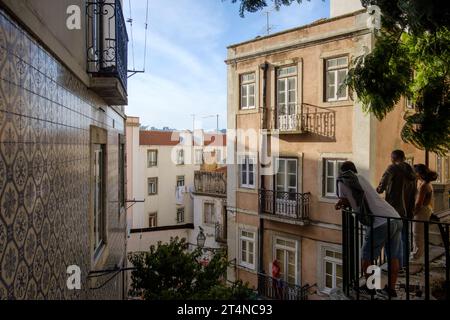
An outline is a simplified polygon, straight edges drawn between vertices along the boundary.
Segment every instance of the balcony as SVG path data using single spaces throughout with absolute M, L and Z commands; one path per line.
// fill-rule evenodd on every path
M 226 174 L 222 172 L 199 171 L 195 171 L 194 176 L 194 188 L 196 193 L 208 195 L 226 197 Z
M 99 0 L 86 3 L 86 18 L 87 32 L 86 36 L 87 42 L 86 46 L 87 50 L 87 72 L 92 76 L 91 81 L 90 88 L 105 100 L 110 105 L 127 105 L 127 71 L 128 37 L 120 0 Z
M 258 276 L 258 295 L 265 299 L 278 300 L 307 300 L 308 296 L 309 285 L 300 286 L 288 283 L 282 280 L 273 278 L 267 275 L 259 273 Z
M 227 235 L 226 224 L 218 223 L 218 221 L 215 225 L 215 241 L 219 243 L 223 243 L 226 244 L 227 242 Z
M 308 223 L 310 207 L 310 193 L 302 193 L 284 192 L 260 189 L 259 192 L 259 214 L 271 220 L 276 220 L 284 222 L 290 222 L 294 224 L 304 225 Z
M 308 104 L 304 104 L 300 105 L 292 105 L 288 108 L 280 105 L 276 107 L 276 110 L 272 110 L 272 116 L 270 128 L 274 131 L 281 135 L 292 134 L 307 134 L 323 138 L 331 139 L 335 139 L 336 119 L 336 112 L 328 109 Z M 285 111 L 290 108 L 290 113 Z
M 404 255 L 406 260 L 404 272 L 399 274 L 395 288 L 397 293 L 396 300 L 450 300 L 450 252 L 449 223 L 444 222 L 447 215 L 436 214 L 429 221 L 425 221 L 402 218 L 391 218 L 381 217 L 389 224 L 396 219 L 402 221 L 408 241 L 403 242 L 403 250 L 409 254 Z M 366 294 L 359 289 L 365 282 L 365 277 L 361 265 L 361 249 L 365 233 L 374 225 L 364 226 L 360 223 L 360 214 L 352 211 L 343 210 L 342 215 L 342 236 L 343 270 L 342 293 L 338 288 L 337 295 L 341 295 L 347 299 L 360 300 L 389 300 L 395 298 L 390 296 L 382 295 L 378 292 Z M 392 267 L 388 250 L 383 249 L 378 256 L 374 256 L 373 246 L 369 251 L 374 265 L 379 267 L 381 272 L 381 288 L 388 283 L 392 276 Z M 423 229 L 424 247 L 423 257 L 418 261 L 411 261 L 410 256 L 413 236 L 412 232 L 414 224 L 421 225 L 419 229 Z M 387 245 L 393 240 L 388 236 L 386 240 Z

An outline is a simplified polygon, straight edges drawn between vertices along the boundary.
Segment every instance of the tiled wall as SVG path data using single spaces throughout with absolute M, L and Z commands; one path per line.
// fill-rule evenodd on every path
M 88 210 L 90 167 L 90 125 L 106 128 L 108 132 L 107 159 L 107 225 L 109 254 L 105 268 L 120 264 L 125 257 L 125 213 L 120 214 L 118 206 L 118 134 L 124 134 L 124 122 L 120 115 L 105 106 L 101 99 L 91 92 L 59 62 L 0 9 L 0 299 L 35 299 L 120 298 L 120 276 L 98 291 L 88 288 L 99 284 L 108 277 L 100 278 L 96 284 L 87 279 L 87 274 L 92 267 L 89 240 L 89 215 Z M 82 272 L 82 291 L 68 291 L 66 284 L 67 276 L 66 271 L 67 265 L 80 265 Z

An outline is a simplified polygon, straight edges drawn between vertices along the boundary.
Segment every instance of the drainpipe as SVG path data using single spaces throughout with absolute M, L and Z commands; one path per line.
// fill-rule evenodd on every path
M 263 86 L 262 109 L 262 113 L 261 130 L 267 127 L 266 111 L 267 105 L 266 100 L 267 102 L 267 73 L 269 66 L 268 62 L 264 62 L 266 63 L 259 65 L 263 72 L 263 81 L 262 88 Z M 259 223 L 259 239 L 258 243 L 259 259 L 259 264 L 258 269 L 261 274 L 265 274 L 264 265 L 264 253 L 263 249 L 264 245 L 264 220 L 260 216 Z M 265 189 L 265 180 L 263 176 L 260 176 L 261 184 L 261 189 Z M 260 202 L 258 205 L 260 206 Z

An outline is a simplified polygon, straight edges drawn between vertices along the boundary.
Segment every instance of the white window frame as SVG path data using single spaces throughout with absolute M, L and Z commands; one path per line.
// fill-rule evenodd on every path
M 298 250 L 299 246 L 298 240 L 294 239 L 281 237 L 276 235 L 273 239 L 273 257 L 272 262 L 276 257 L 276 251 L 277 249 L 290 251 L 294 253 L 295 269 L 295 283 L 292 284 L 299 284 L 299 264 L 298 260 L 299 254 Z M 290 242 L 294 243 L 294 247 L 282 245 L 277 243 L 277 240 L 281 240 L 286 242 Z M 287 281 L 287 274 L 283 274 L 283 279 L 286 283 Z M 285 262 L 283 262 L 283 263 L 286 269 L 287 266 Z
M 147 167 L 149 168 L 153 167 L 157 167 L 158 163 L 158 150 L 154 149 L 150 149 L 148 150 L 147 151 Z M 151 162 L 151 154 L 154 154 L 154 161 Z
M 318 264 L 319 268 L 318 267 L 319 290 L 324 293 L 329 294 L 334 287 L 336 289 L 337 277 L 337 265 L 341 265 L 341 269 L 343 265 L 343 260 L 334 257 L 330 257 L 326 256 L 326 251 L 331 251 L 342 255 L 342 249 L 336 245 L 323 243 L 319 243 L 319 252 L 318 256 L 319 258 Z M 333 264 L 333 268 L 331 276 L 332 276 L 333 288 L 325 287 L 326 285 L 326 262 Z
M 176 210 L 176 222 L 179 223 L 184 223 L 185 219 L 185 207 L 178 207 Z
M 201 149 L 195 149 L 194 154 L 194 163 L 197 165 L 202 165 L 204 161 L 203 158 L 203 150 Z
M 240 228 L 239 231 L 239 265 L 248 269 L 255 270 L 256 268 L 256 261 L 257 257 L 256 246 L 256 231 L 254 230 L 249 230 L 244 228 Z M 246 243 L 246 255 L 245 260 L 244 262 L 243 255 L 243 243 Z M 249 242 L 253 244 L 253 252 L 248 251 L 249 245 L 248 247 Z M 253 262 L 251 263 L 247 260 L 250 260 L 250 253 L 254 254 L 253 255 Z M 251 237 L 242 234 L 244 232 L 253 234 L 253 236 Z
M 297 106 L 298 92 L 298 68 L 295 64 L 290 66 L 284 66 L 277 69 L 276 74 L 276 97 L 277 103 L 278 115 L 296 115 L 298 110 Z M 295 94 L 294 101 L 289 101 L 289 80 L 294 79 L 294 90 Z M 285 98 L 284 96 L 284 101 L 280 102 L 279 97 L 280 92 L 279 87 L 279 82 L 283 80 L 285 88 L 284 92 Z M 290 108 L 290 104 L 294 104 L 294 113 L 289 112 Z M 285 110 L 282 113 L 280 109 L 281 105 L 284 105 Z
M 338 163 L 342 163 L 346 161 L 346 159 L 337 158 L 323 158 L 323 192 L 322 192 L 324 197 L 333 198 L 337 198 L 336 191 L 336 180 L 339 174 L 339 168 Z M 334 188 L 334 192 L 328 192 L 328 178 L 333 178 Z M 335 175 L 329 175 L 328 168 L 328 162 L 333 162 L 334 174 Z
M 184 175 L 181 175 L 177 176 L 176 186 L 178 187 L 182 187 L 185 186 L 185 177 Z
M 149 177 L 147 180 L 147 191 L 148 195 L 157 195 L 158 193 L 158 178 L 156 177 Z M 151 180 L 154 186 L 154 192 L 150 192 L 150 184 Z
M 289 192 L 288 181 L 289 176 L 294 174 L 288 172 L 287 169 L 287 165 L 289 161 L 295 161 L 295 169 L 296 167 L 295 176 L 295 190 L 294 194 L 298 192 L 298 159 L 296 158 L 277 158 L 277 171 L 279 170 L 280 166 L 279 167 L 279 162 L 281 161 L 285 162 L 285 169 L 286 167 L 285 176 L 285 183 L 283 187 L 283 192 Z M 278 171 L 275 177 L 276 185 L 276 191 L 280 191 L 278 189 L 279 184 L 278 183 Z
M 181 148 L 177 150 L 177 165 L 184 165 L 185 163 L 185 153 L 183 148 Z
M 157 227 L 158 223 L 157 225 L 157 212 L 151 212 L 153 213 L 149 213 L 149 228 L 152 228 Z M 150 221 L 154 220 L 152 221 L 154 221 L 154 225 L 151 224 Z
M 239 96 L 240 98 L 239 105 L 241 110 L 245 110 L 254 109 L 256 108 L 256 73 L 254 72 L 248 72 L 250 73 L 245 73 L 240 75 L 239 79 L 240 83 L 240 92 Z M 250 94 L 250 88 L 253 88 L 253 94 Z M 250 98 L 253 97 L 253 104 L 250 103 Z M 245 78 L 250 76 L 254 76 L 253 77 L 252 79 L 247 79 Z M 245 89 L 246 94 L 244 97 L 244 87 Z M 242 102 L 245 101 L 245 103 Z
M 214 225 L 216 219 L 215 218 L 215 203 L 213 202 L 205 201 L 203 204 L 203 223 L 207 225 Z M 212 219 L 207 219 L 208 215 L 207 216 L 207 212 L 206 208 L 209 206 L 210 208 L 210 218 Z
M 256 185 L 257 172 L 256 171 L 257 161 L 256 156 L 252 155 L 243 155 L 239 156 L 240 161 L 239 162 L 239 168 L 238 172 L 239 176 L 239 184 L 240 188 L 255 189 Z M 245 172 L 246 180 L 244 184 L 242 177 L 243 177 L 242 173 Z M 249 183 L 251 174 L 252 176 L 253 174 L 253 184 Z M 250 169 L 250 162 L 252 162 L 253 166 L 253 170 L 251 172 Z
M 340 86 L 338 82 L 338 75 L 339 71 L 345 70 L 347 76 L 349 67 L 349 61 L 348 56 L 338 56 L 340 57 L 329 58 L 324 60 L 324 75 L 325 79 L 324 84 L 324 100 L 327 102 L 345 101 L 348 100 L 349 93 L 348 90 L 348 86 L 345 87 L 345 97 L 338 98 L 337 94 Z M 329 87 L 328 80 L 328 73 L 334 73 L 334 98 L 328 98 L 327 92 Z M 346 58 L 347 62 L 345 66 L 343 65 L 337 65 L 337 61 L 342 58 Z M 336 66 L 332 67 L 328 67 L 328 62 L 336 59 Z

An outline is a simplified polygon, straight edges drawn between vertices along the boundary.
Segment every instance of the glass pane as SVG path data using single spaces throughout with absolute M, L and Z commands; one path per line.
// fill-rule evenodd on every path
M 297 175 L 297 165 L 296 161 L 292 160 L 288 160 L 287 163 L 288 161 L 288 173 Z
M 347 66 L 348 62 L 348 58 L 346 57 L 341 57 L 337 59 L 337 66 Z
M 253 242 L 249 242 L 248 244 L 249 250 L 249 252 L 252 252 L 253 254 L 254 250 L 254 243 Z
M 253 186 L 254 184 L 254 176 L 253 172 L 250 172 L 249 175 L 249 185 Z
M 296 101 L 296 92 L 294 91 L 289 91 L 288 96 L 288 102 L 291 103 L 295 103 Z
M 335 258 L 340 259 L 342 259 L 342 254 L 337 252 L 335 254 Z
M 254 95 L 255 91 L 255 86 L 256 85 L 252 84 L 248 86 L 248 91 L 249 95 Z
M 247 174 L 244 168 L 246 167 L 243 165 L 241 165 L 241 183 L 245 185 L 246 183 L 247 185 Z
M 290 77 L 292 78 L 288 78 L 288 90 L 295 90 L 296 88 L 296 78 L 294 77 Z
M 334 177 L 335 175 L 334 171 L 335 163 L 332 161 L 327 161 L 326 166 L 327 164 L 327 177 Z
M 325 256 L 326 255 L 328 257 L 334 257 L 334 252 L 329 250 L 326 250 Z
M 254 262 L 254 255 L 255 254 L 251 253 L 249 255 L 248 263 L 253 264 Z
M 289 185 L 287 186 L 295 188 L 296 186 L 296 176 L 294 175 L 289 175 Z
M 332 263 L 328 262 L 325 263 L 326 267 L 326 273 L 329 274 L 333 274 L 333 267 Z
M 327 187 L 326 189 L 327 193 L 335 193 L 335 182 L 334 178 L 327 178 Z
M 336 67 L 337 63 L 337 60 L 335 59 L 328 59 L 327 62 L 327 68 L 329 68 Z
M 285 175 L 283 173 L 279 173 L 278 175 L 277 173 L 277 185 L 283 188 L 282 192 L 283 191 L 285 191 L 284 188 L 284 187 L 286 183 L 285 179 Z
M 331 72 L 327 72 L 326 83 L 326 98 L 329 99 L 334 99 L 335 97 L 335 72 L 333 71 L 329 71 Z
M 278 88 L 278 92 L 284 92 L 286 90 L 285 79 L 281 79 L 279 80 L 278 81 L 278 85 L 277 83 Z
M 336 264 L 336 274 L 338 277 L 342 277 L 342 266 L 340 264 Z
M 248 107 L 254 107 L 255 105 L 255 99 L 253 95 L 249 97 Z
M 241 95 L 242 97 L 246 97 L 247 95 L 247 85 L 243 85 L 241 91 Z
M 337 97 L 340 98 L 345 98 L 347 95 L 347 90 L 346 86 L 343 85 L 345 78 L 347 74 L 347 69 L 342 69 L 344 70 L 338 70 L 337 75 L 338 73 L 338 86 Z
M 325 287 L 329 288 L 333 288 L 332 281 L 332 276 L 328 275 L 326 275 L 325 280 Z

